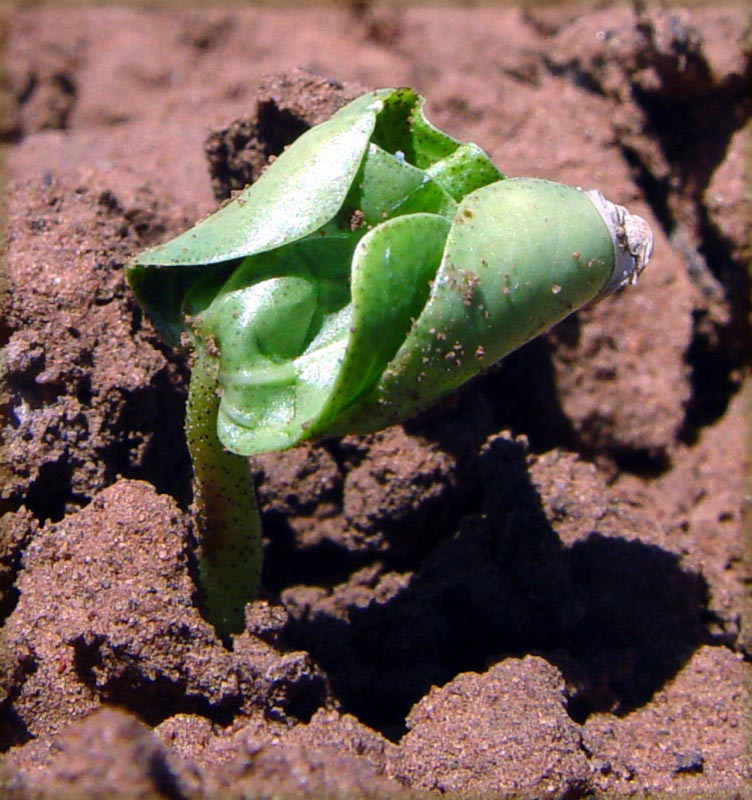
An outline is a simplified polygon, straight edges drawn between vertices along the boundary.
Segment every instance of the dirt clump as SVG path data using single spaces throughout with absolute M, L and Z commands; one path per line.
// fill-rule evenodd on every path
M 460 674 L 440 689 L 433 689 L 414 706 L 406 720 L 409 730 L 396 754 L 392 770 L 406 782 L 443 792 L 461 791 L 483 796 L 502 795 L 523 789 L 543 794 L 561 795 L 587 783 L 588 763 L 580 744 L 577 729 L 564 708 L 563 681 L 559 672 L 543 659 L 529 656 L 521 660 L 509 659 L 492 667 L 481 676 L 470 673 Z

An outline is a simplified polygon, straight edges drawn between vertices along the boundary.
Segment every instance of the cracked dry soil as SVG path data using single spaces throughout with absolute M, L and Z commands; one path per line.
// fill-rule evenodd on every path
M 578 8 L 388 8 L 363 3 L 293 9 L 26 8 L 6 12 L 4 144 L 9 183 L 2 302 L 0 605 L 4 621 L 0 654 L 0 794 L 9 798 L 516 797 L 749 797 L 748 705 L 750 618 L 744 614 L 750 577 L 741 516 L 746 458 L 744 361 L 749 342 L 749 149 L 752 46 L 749 17 L 740 5 L 661 10 L 611 6 L 587 13 Z M 269 156 L 363 89 L 409 84 L 428 97 L 428 114 L 441 128 L 484 147 L 504 171 L 596 188 L 650 220 L 657 237 L 654 261 L 637 287 L 578 313 L 427 414 L 376 435 L 324 442 L 252 460 L 266 529 L 265 596 L 248 608 L 246 631 L 226 650 L 196 610 L 189 465 L 181 428 L 187 373 L 183 358 L 162 346 L 125 287 L 122 268 L 135 251 L 175 234 L 260 173 Z

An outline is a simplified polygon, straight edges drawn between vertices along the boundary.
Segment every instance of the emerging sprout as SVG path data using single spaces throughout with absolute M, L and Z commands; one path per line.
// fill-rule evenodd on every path
M 364 95 L 300 137 L 254 183 L 223 208 L 174 240 L 139 254 L 126 271 L 136 297 L 162 336 L 174 345 L 186 334 L 194 355 L 186 422 L 202 539 L 201 579 L 208 617 L 223 637 L 243 629 L 245 604 L 258 592 L 261 561 L 260 526 L 245 456 L 291 447 L 306 439 L 376 430 L 415 414 L 581 306 L 635 280 L 652 254 L 652 236 L 646 223 L 600 195 L 538 179 L 506 179 L 475 144 L 463 144 L 433 127 L 422 114 L 423 99 L 409 89 L 384 89 Z

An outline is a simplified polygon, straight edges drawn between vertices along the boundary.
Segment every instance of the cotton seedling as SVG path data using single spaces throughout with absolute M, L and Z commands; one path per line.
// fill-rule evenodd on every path
M 187 340 L 193 356 L 185 430 L 194 468 L 194 492 L 201 538 L 200 579 L 207 617 L 224 639 L 244 628 L 244 605 L 258 594 L 261 574 L 261 525 L 247 463 L 250 455 L 289 448 L 308 439 L 374 431 L 412 416 L 582 306 L 636 280 L 652 254 L 652 236 L 647 223 L 599 194 L 540 179 L 505 177 L 476 144 L 464 144 L 433 127 L 423 113 L 424 100 L 410 89 L 382 89 L 359 97 L 322 124 L 305 132 L 235 199 L 182 235 L 135 257 L 126 274 L 140 304 L 165 340 L 175 345 Z

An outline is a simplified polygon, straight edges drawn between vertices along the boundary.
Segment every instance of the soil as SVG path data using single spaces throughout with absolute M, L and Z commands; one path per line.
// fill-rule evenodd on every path
M 6 8 L 3 139 L 8 186 L 2 323 L 0 602 L 4 623 L 0 656 L 0 795 L 16 798 L 391 797 L 751 797 L 748 717 L 752 619 L 749 615 L 750 553 L 743 541 L 743 500 L 749 467 L 745 359 L 750 340 L 750 215 L 748 185 L 752 24 L 742 5 L 663 9 L 619 5 L 586 12 L 576 6 L 395 8 L 365 3 L 288 9 Z M 295 136 L 365 89 L 410 84 L 427 97 L 428 116 L 441 128 L 484 147 L 504 171 L 594 188 L 649 219 L 656 235 L 655 257 L 638 286 L 583 310 L 417 419 L 370 436 L 329 440 L 252 460 L 266 533 L 264 594 L 247 608 L 247 630 L 225 648 L 197 610 L 190 468 L 181 425 L 188 372 L 184 356 L 163 346 L 128 292 L 122 268 L 137 251 L 183 230 L 248 181 Z

